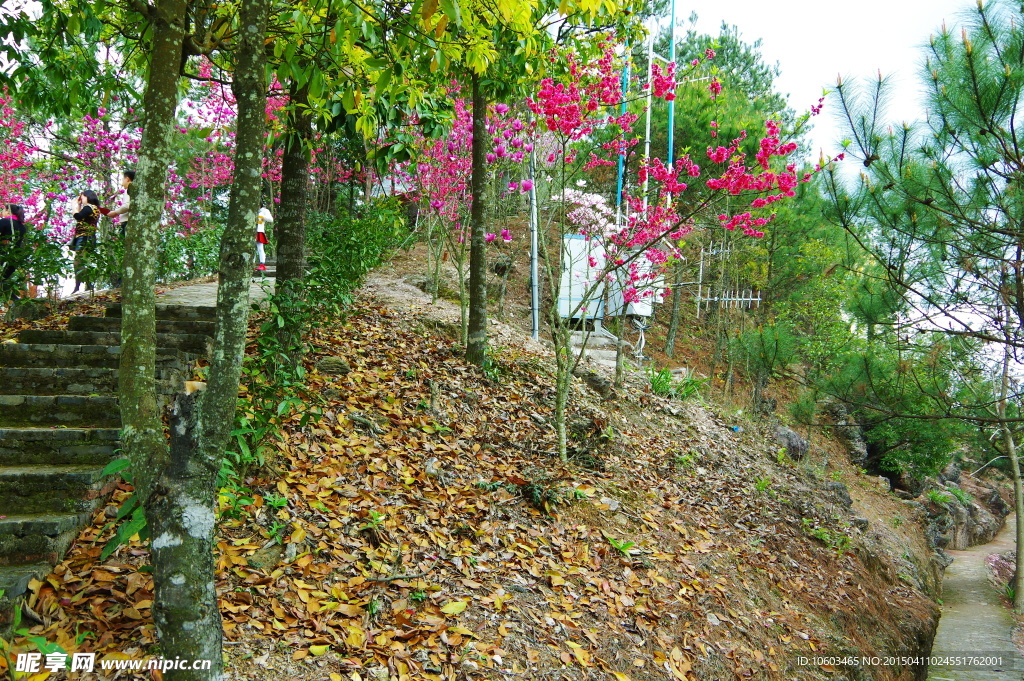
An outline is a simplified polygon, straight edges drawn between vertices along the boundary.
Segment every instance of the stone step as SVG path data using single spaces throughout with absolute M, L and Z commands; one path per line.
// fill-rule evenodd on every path
M 88 395 L 115 394 L 117 390 L 118 374 L 117 369 L 101 368 L 0 367 L 0 394 L 35 395 Z
M 33 579 L 41 579 L 52 571 L 52 566 L 47 560 L 38 562 L 13 565 L 0 565 L 0 610 L 0 636 L 6 636 L 10 633 L 14 606 L 20 607 L 20 598 L 26 593 L 29 582 Z
M 87 513 L 93 511 L 100 502 L 116 485 L 116 479 L 112 476 L 102 477 L 103 466 L 90 464 L 26 465 L 0 467 L 0 515 L 13 516 L 42 513 Z
M 196 321 L 206 321 L 213 322 L 216 318 L 216 308 L 212 306 L 195 306 L 175 304 L 157 304 L 155 307 L 157 320 Z M 106 306 L 106 317 L 115 317 L 120 318 L 122 314 L 122 306 L 119 302 Z
M 165 320 L 157 319 L 156 324 L 157 334 L 177 334 L 181 335 L 194 334 L 213 336 L 215 328 L 215 323 L 211 321 L 199 320 Z M 79 316 L 70 318 L 68 326 L 68 331 L 121 332 L 121 317 L 99 317 Z
M 120 447 L 120 432 L 118 428 L 0 428 L 0 466 L 10 465 L 73 464 L 93 464 L 104 466 L 112 459 L 117 457 L 117 451 Z M 117 408 L 115 403 L 111 412 L 116 418 Z
M 117 394 L 119 369 L 98 368 L 0 367 L 0 395 L 92 395 L 96 396 Z M 155 374 L 160 392 L 167 395 L 172 386 L 181 383 L 182 371 L 175 369 L 167 369 L 159 368 Z
M 23 344 L 67 344 L 120 346 L 120 332 L 76 331 L 24 330 L 19 334 L 18 339 Z M 193 334 L 167 334 L 157 333 L 157 347 L 163 350 L 175 350 L 194 355 L 209 355 L 210 339 L 207 335 Z
M 595 349 L 589 348 L 585 350 L 585 356 L 589 357 L 597 361 L 609 361 L 613 363 L 615 362 L 617 353 L 616 349 Z M 625 355 L 626 359 L 629 359 L 628 351 Z
M 57 563 L 77 534 L 80 528 L 87 523 L 90 517 L 88 513 L 37 513 L 35 514 L 9 515 L 0 519 L 0 565 L 35 563 L 42 561 L 52 565 Z
M 585 340 L 588 348 L 608 348 L 615 349 L 617 340 L 601 333 L 590 332 L 586 334 L 576 331 L 570 333 L 570 344 L 576 347 L 582 346 Z
M 66 428 L 118 428 L 120 424 L 120 416 L 117 398 L 111 395 L 100 396 L 88 395 L 10 395 L 0 394 L 0 428 L 15 428 L 19 427 L 36 428 L 50 427 L 55 429 Z M 0 447 L 6 446 L 7 442 L 1 442 Z
M 107 345 L 89 345 L 2 343 L 0 347 L 0 366 L 17 367 L 57 367 L 64 366 L 85 368 L 89 367 L 108 368 L 117 368 L 119 363 L 120 347 Z M 177 350 L 157 350 L 157 365 L 163 367 L 174 367 L 184 369 L 187 363 L 183 355 Z

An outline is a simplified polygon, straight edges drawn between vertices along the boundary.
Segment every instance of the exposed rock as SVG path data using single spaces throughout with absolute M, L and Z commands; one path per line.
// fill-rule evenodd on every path
M 855 517 L 852 521 L 852 525 L 857 529 L 862 531 L 866 531 L 868 529 L 870 522 L 868 518 L 860 517 Z
M 265 571 L 269 571 L 278 565 L 284 553 L 284 548 L 280 545 L 275 543 L 257 551 L 247 559 L 248 566 Z
M 614 395 L 613 383 L 606 377 L 592 370 L 579 367 L 573 372 L 575 376 L 583 380 L 592 390 L 605 399 L 611 399 Z
M 792 429 L 779 425 L 775 431 L 775 440 L 781 445 L 785 447 L 787 456 L 792 460 L 799 461 L 805 457 L 809 448 L 809 443 Z
M 959 483 L 961 479 L 961 470 L 955 463 L 951 463 L 943 469 L 943 471 L 938 475 L 940 482 L 950 482 Z
M 825 489 L 833 494 L 838 503 L 848 510 L 852 509 L 853 503 L 852 499 L 845 484 L 838 482 L 829 482 L 825 484 Z
M 317 369 L 321 374 L 330 375 L 345 375 L 351 372 L 351 367 L 347 361 L 343 358 L 335 356 L 327 356 L 320 360 L 317 365 Z
M 949 480 L 943 484 L 929 480 L 925 486 L 928 494 L 926 506 L 929 516 L 926 536 L 932 548 L 960 550 L 990 542 L 1003 526 L 1010 509 L 995 489 L 986 484 L 968 477 L 962 477 L 963 486 Z
M 835 424 L 835 432 L 846 448 L 851 463 L 856 466 L 861 467 L 866 464 L 868 457 L 868 451 L 861 427 L 849 414 L 845 405 L 840 402 L 832 402 L 828 407 Z

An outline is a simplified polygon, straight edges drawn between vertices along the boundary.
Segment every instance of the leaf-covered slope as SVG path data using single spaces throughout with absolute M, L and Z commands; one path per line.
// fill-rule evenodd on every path
M 776 446 L 759 433 L 736 433 L 699 405 L 671 406 L 634 385 L 618 402 L 602 402 L 581 383 L 573 387 L 573 462 L 559 464 L 549 421 L 553 396 L 547 357 L 516 351 L 499 352 L 487 374 L 465 364 L 451 341 L 426 334 L 415 318 L 362 301 L 346 325 L 317 331 L 311 368 L 327 355 L 344 357 L 351 371 L 328 376 L 312 372 L 312 395 L 324 415 L 305 429 L 294 419 L 262 476 L 246 481 L 255 502 L 222 519 L 219 592 L 228 640 L 230 677 L 238 679 L 646 679 L 827 679 L 828 670 L 799 663 L 800 655 L 920 654 L 934 627 L 937 609 L 850 525 L 844 505 L 792 463 L 778 460 Z M 83 650 L 133 650 L 151 643 L 149 576 L 137 570 L 145 550 L 133 544 L 102 566 L 90 541 L 101 535 L 103 514 L 29 604 L 44 623 L 33 631 Z M 866 668 L 864 678 L 914 678 L 913 669 Z M 75 630 L 96 634 L 75 644 Z

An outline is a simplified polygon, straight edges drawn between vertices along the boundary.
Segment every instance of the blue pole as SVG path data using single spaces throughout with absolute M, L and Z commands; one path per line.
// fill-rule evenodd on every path
M 624 154 L 620 153 L 618 157 L 617 170 L 616 219 L 616 226 L 621 225 L 622 209 L 622 198 L 624 182 Z M 623 70 L 622 81 L 622 91 L 621 114 L 627 113 L 627 98 L 630 69 L 629 54 L 628 55 L 629 47 L 627 43 L 626 49 L 627 53 L 625 66 Z

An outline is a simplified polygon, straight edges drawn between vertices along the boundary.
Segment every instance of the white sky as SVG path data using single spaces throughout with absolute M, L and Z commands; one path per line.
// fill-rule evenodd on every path
M 751 44 L 760 37 L 763 41 L 761 51 L 767 63 L 779 62 L 781 73 L 776 89 L 788 95 L 791 107 L 799 113 L 806 111 L 821 95 L 823 89 L 834 85 L 837 77 L 876 78 L 879 71 L 897 76 L 897 93 L 888 110 L 893 121 L 921 119 L 921 90 L 918 66 L 923 60 L 922 46 L 927 45 L 929 36 L 939 30 L 944 18 L 950 26 L 957 24 L 960 13 L 974 5 L 974 0 L 861 0 L 849 4 L 832 1 L 798 2 L 791 0 L 718 0 L 713 3 L 695 5 L 676 0 L 676 19 L 683 22 L 693 10 L 698 13 L 697 31 L 716 35 L 723 20 L 738 27 L 743 40 Z M 815 124 L 811 133 L 812 161 L 816 161 L 821 148 L 828 154 L 838 153 L 840 134 L 833 118 L 839 106 L 826 98 L 824 111 L 812 120 Z

